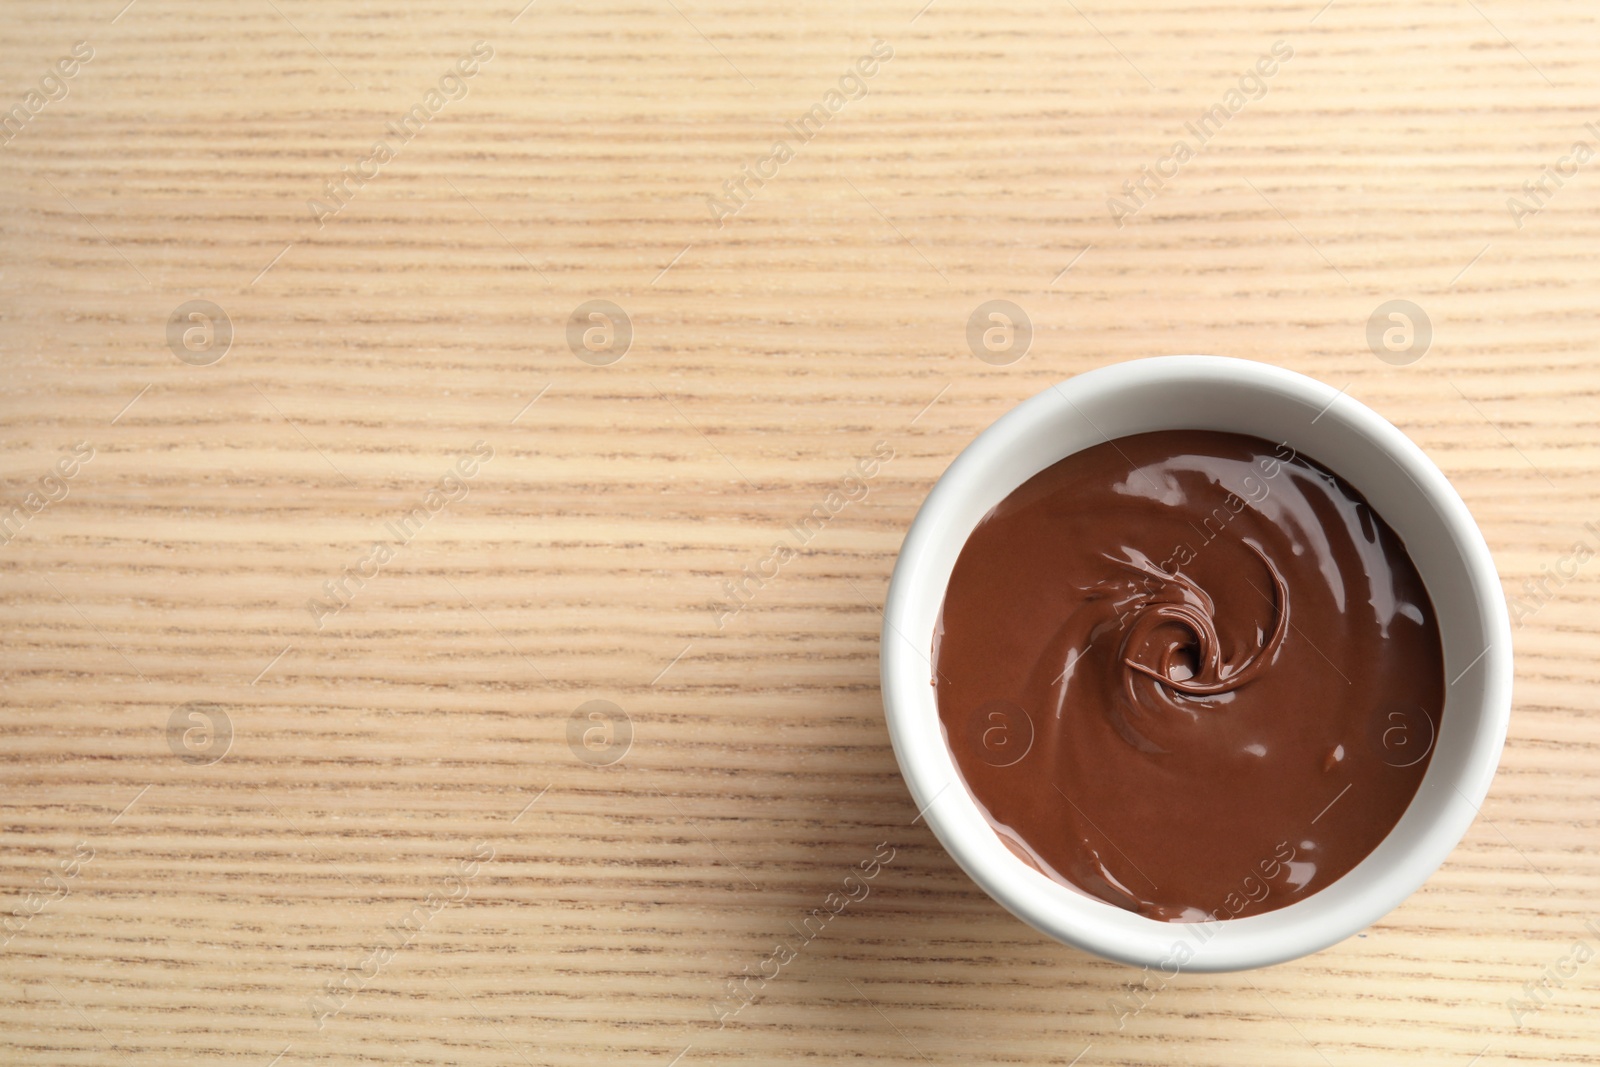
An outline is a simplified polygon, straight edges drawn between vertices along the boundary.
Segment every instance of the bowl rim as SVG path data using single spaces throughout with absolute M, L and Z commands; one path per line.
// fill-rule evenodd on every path
M 1512 665 L 1509 617 L 1497 570 L 1481 532 L 1455 488 L 1423 451 L 1392 423 L 1341 390 L 1296 372 L 1254 360 L 1202 355 L 1178 355 L 1135 359 L 1094 369 L 1052 386 L 1011 408 L 967 445 L 935 483 L 907 531 L 887 592 L 880 641 L 881 684 L 886 720 L 896 757 L 918 813 L 959 866 L 1000 904 L 1041 933 L 1104 958 L 1148 968 L 1216 972 L 1272 965 L 1326 948 L 1373 924 L 1421 887 L 1453 851 L 1476 817 L 1497 768 L 1509 723 Z M 1136 915 L 1050 880 L 1004 849 L 959 775 L 934 711 L 931 731 L 925 723 L 931 692 L 928 649 L 919 651 L 911 612 L 926 601 L 928 556 L 952 538 L 950 516 L 980 492 L 994 492 L 991 470 L 1024 432 L 1056 419 L 1086 415 L 1082 407 L 1124 390 L 1192 384 L 1232 387 L 1306 405 L 1366 439 L 1410 477 L 1451 536 L 1471 586 L 1470 596 L 1484 640 L 1482 693 L 1460 772 L 1447 780 L 1428 771 L 1408 812 L 1426 792 L 1448 788 L 1455 791 L 1420 829 L 1423 846 L 1384 866 L 1374 868 L 1371 855 L 1344 876 L 1300 901 L 1261 915 L 1196 924 L 1169 923 Z M 1338 471 L 1337 456 L 1314 457 Z M 1002 496 L 1022 484 L 1007 477 Z M 963 545 L 972 527 L 958 531 Z M 935 596 L 943 604 L 943 581 Z

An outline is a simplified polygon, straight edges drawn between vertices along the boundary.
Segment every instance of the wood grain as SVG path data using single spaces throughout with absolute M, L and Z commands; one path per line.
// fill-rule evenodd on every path
M 1045 941 L 1002 912 L 957 869 L 920 822 L 896 771 L 877 695 L 878 610 L 903 530 L 951 457 L 1005 409 L 1054 382 L 1108 362 L 1168 352 L 1210 352 L 1274 362 L 1346 388 L 1415 438 L 1453 479 L 1483 526 L 1511 595 L 1600 533 L 1595 312 L 1600 161 L 1563 176 L 1519 228 L 1506 203 L 1600 121 L 1595 10 L 1573 2 L 982 4 L 952 1 L 768 6 L 723 0 L 315 4 L 300 0 L 76 0 L 3 8 L 1 105 L 12 109 L 82 40 L 94 54 L 0 149 L 0 349 L 5 365 L 0 496 L 11 508 L 81 442 L 94 451 L 0 550 L 3 816 L 0 1059 L 16 1064 L 462 1064 L 903 1062 L 1116 1065 L 1593 1063 L 1600 1046 L 1600 959 L 1556 978 L 1519 1020 L 1509 1006 L 1582 942 L 1599 950 L 1600 830 L 1597 561 L 1545 589 L 1517 632 L 1516 708 L 1502 768 L 1477 824 L 1426 888 L 1357 939 L 1267 972 L 1178 978 L 1120 1017 L 1140 974 Z M 1126 226 L 1106 206 L 1280 41 L 1294 54 Z M 741 612 L 719 620 L 724 582 L 736 580 L 882 440 L 895 457 Z M 894 55 L 722 226 L 708 207 L 878 40 Z M 495 53 L 323 226 L 307 207 L 481 40 Z M 713 1012 L 883 842 L 894 860 L 725 1026 Z M 967 317 L 989 298 L 1018 302 L 1035 328 L 1025 357 L 992 367 L 967 349 Z M 1423 359 L 1394 367 L 1367 347 L 1368 316 L 1396 297 L 1422 305 L 1435 333 Z M 567 347 L 567 316 L 595 298 L 624 307 L 634 338 L 621 361 L 591 366 Z M 192 366 L 167 346 L 168 316 L 196 298 L 222 306 L 235 334 L 220 362 Z M 632 724 L 631 748 L 605 767 L 569 745 L 569 720 L 589 700 L 612 701 Z M 389 524 L 422 505 L 428 521 L 381 566 L 363 564 Z M 494 453 L 434 512 L 427 493 L 480 440 Z M 349 567 L 370 573 L 337 614 L 307 610 Z M 231 723 L 231 742 L 181 735 L 195 709 Z

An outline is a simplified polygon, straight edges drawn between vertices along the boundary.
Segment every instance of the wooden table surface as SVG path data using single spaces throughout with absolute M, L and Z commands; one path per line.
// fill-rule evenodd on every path
M 307 0 L 10 2 L 0 14 L 2 469 L 0 1059 L 15 1064 L 661 1064 L 833 1062 L 1274 1065 L 1593 1063 L 1600 1058 L 1600 713 L 1596 322 L 1600 19 L 1580 0 L 1078 5 L 903 0 L 774 6 L 718 0 L 311 3 Z M 1408 432 L 1453 479 L 1483 527 L 1517 611 L 1515 712 L 1501 769 L 1477 823 L 1425 888 L 1364 934 L 1309 958 L 1255 973 L 1151 978 L 1038 937 L 977 890 L 915 817 L 885 732 L 877 683 L 879 610 L 900 539 L 932 482 L 982 427 L 1046 385 L 1112 361 L 1203 351 L 1278 363 L 1345 389 Z M 877 855 L 871 888 L 780 964 L 771 953 Z M 1012 301 L 1031 327 L 974 350 L 968 320 L 988 300 Z M 792 559 L 773 559 L 791 524 L 821 505 L 831 518 Z M 890 453 L 861 491 L 846 476 L 874 451 Z

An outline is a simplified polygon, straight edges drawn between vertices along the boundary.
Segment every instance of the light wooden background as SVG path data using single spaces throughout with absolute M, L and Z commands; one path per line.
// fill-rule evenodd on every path
M 1588 562 L 1519 628 L 1512 736 L 1482 818 L 1426 888 L 1358 939 L 1265 973 L 1180 977 L 1122 1020 L 1109 1005 L 1139 975 L 1036 937 L 972 886 L 914 816 L 883 727 L 877 680 L 878 610 L 903 530 L 950 458 L 1008 406 L 1071 374 L 1141 355 L 1204 351 L 1275 362 L 1333 383 L 1396 421 L 1455 479 L 1514 593 L 1600 524 L 1595 347 L 1600 160 L 1578 171 L 1519 229 L 1505 202 L 1600 120 L 1600 20 L 1582 0 L 1110 5 L 908 0 L 767 5 L 710 0 L 311 3 L 306 0 L 93 0 L 45 5 L 9 0 L 0 16 L 0 104 L 11 109 L 81 39 L 95 56 L 0 152 L 1 499 L 16 503 L 80 440 L 96 453 L 0 553 L 0 886 L 10 939 L 0 951 L 0 1062 L 24 1064 L 665 1064 L 826 1062 L 1280 1065 L 1592 1063 L 1600 1056 L 1600 956 L 1582 965 L 1517 1021 L 1506 1004 L 1573 950 L 1600 900 L 1599 560 Z M 1125 229 L 1110 223 L 1104 203 L 1280 39 L 1296 54 Z M 718 228 L 704 202 L 829 89 L 876 36 L 895 56 L 736 218 Z M 495 449 L 463 499 L 449 505 L 320 631 L 305 606 L 479 439 Z M 481 73 L 323 229 L 305 206 L 480 39 L 496 51 Z M 719 630 L 719 585 L 755 563 L 881 439 L 896 452 L 872 486 Z M 721 1029 L 711 1006 L 883 841 L 897 852 L 873 886 Z M 349 972 L 480 843 L 495 850 L 469 885 L 320 1029 L 309 999 Z M 623 305 L 636 334 L 621 362 L 592 367 L 566 347 L 566 316 L 590 298 Z M 1025 358 L 996 368 L 967 350 L 967 316 L 994 297 L 1024 306 L 1036 330 Z M 236 334 L 220 363 L 189 366 L 166 346 L 167 316 L 191 298 L 222 305 Z M 1392 297 L 1417 301 L 1435 326 L 1425 358 L 1393 367 L 1368 349 L 1366 319 Z M 576 758 L 566 735 L 575 708 L 612 700 L 632 721 L 632 750 L 604 768 Z M 168 743 L 171 714 L 194 701 L 225 711 L 235 736 L 220 762 L 184 762 Z

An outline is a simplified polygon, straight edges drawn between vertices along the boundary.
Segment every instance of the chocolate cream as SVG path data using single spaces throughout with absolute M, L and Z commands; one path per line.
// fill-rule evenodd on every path
M 1351 486 L 1317 462 L 1263 439 L 1213 431 L 1164 431 L 1121 438 L 1073 454 L 1033 477 L 1004 499 L 973 531 L 953 568 L 933 646 L 934 685 L 945 735 L 967 786 L 1009 848 L 1045 875 L 1123 908 L 1169 922 L 1239 917 L 1281 908 L 1332 883 L 1370 853 L 1395 825 L 1415 793 L 1429 761 L 1445 690 L 1440 636 L 1431 601 L 1402 541 Z

